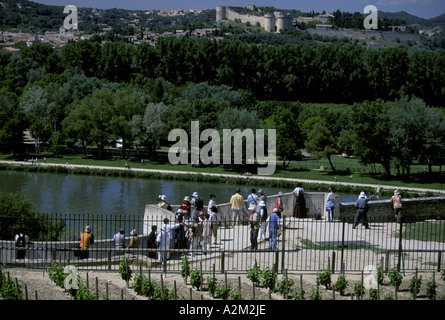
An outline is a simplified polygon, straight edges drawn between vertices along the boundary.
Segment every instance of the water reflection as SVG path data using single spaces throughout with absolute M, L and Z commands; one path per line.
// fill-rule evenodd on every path
M 194 191 L 198 191 L 206 206 L 211 193 L 216 194 L 216 203 L 223 203 L 228 202 L 238 186 L 222 183 L 213 183 L 166 180 L 153 180 L 137 178 L 125 178 L 82 175 L 70 175 L 46 173 L 36 173 L 9 171 L 0 171 L 0 192 L 18 192 L 36 204 L 39 210 L 50 213 L 58 213 L 74 215 L 90 214 L 103 215 L 131 215 L 143 216 L 146 203 L 156 203 L 158 195 L 165 194 L 171 204 L 180 204 L 186 195 L 190 196 Z M 280 191 L 289 192 L 293 190 L 282 190 L 277 188 L 265 187 L 263 189 L 266 195 L 276 194 Z M 357 195 L 341 195 L 340 201 L 351 201 L 356 199 Z M 240 186 L 241 192 L 246 198 L 250 191 L 251 186 Z

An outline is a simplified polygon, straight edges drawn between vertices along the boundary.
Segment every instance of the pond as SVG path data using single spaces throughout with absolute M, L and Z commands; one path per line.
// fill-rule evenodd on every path
M 156 204 L 158 195 L 165 194 L 170 204 L 180 204 L 186 195 L 190 196 L 196 190 L 207 206 L 210 193 L 216 194 L 216 203 L 224 203 L 228 202 L 238 186 L 224 183 L 192 182 L 186 181 L 112 177 L 65 174 L 21 172 L 20 171 L 0 171 L 0 192 L 18 192 L 35 204 L 40 211 L 51 213 L 70 214 L 121 215 L 143 216 L 146 204 Z M 271 187 L 264 187 L 263 189 L 266 195 L 276 194 L 280 191 L 289 192 L 293 190 L 283 190 Z M 341 202 L 355 200 L 358 195 L 339 194 Z M 242 195 L 246 198 L 252 187 L 244 185 L 240 187 Z

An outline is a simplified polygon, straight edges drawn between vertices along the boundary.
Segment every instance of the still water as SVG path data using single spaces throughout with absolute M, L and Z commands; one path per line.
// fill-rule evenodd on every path
M 18 192 L 35 204 L 40 211 L 51 213 L 56 213 L 72 215 L 90 214 L 99 215 L 122 215 L 143 216 L 146 204 L 156 204 L 158 195 L 165 194 L 170 204 L 180 204 L 186 195 L 190 196 L 195 190 L 207 205 L 210 193 L 216 194 L 216 203 L 226 203 L 235 192 L 237 186 L 223 183 L 211 183 L 164 180 L 154 180 L 135 178 L 126 178 L 44 173 L 36 173 L 9 171 L 0 171 L 0 192 Z M 276 194 L 280 191 L 289 192 L 293 190 L 283 190 L 275 188 L 265 187 L 263 189 L 266 195 Z M 240 186 L 242 196 L 246 198 L 250 191 L 251 186 Z M 356 199 L 357 195 L 340 195 L 340 201 L 353 201 L 351 199 Z

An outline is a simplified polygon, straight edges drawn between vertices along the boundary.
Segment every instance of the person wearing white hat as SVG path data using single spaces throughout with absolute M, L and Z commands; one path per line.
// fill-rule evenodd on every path
M 193 191 L 192 198 L 190 201 L 191 206 L 191 210 L 192 218 L 194 219 L 200 216 L 199 215 L 200 211 L 203 211 L 204 206 L 203 205 L 203 200 L 199 197 L 198 192 L 194 192 Z
M 169 258 L 170 254 L 167 250 L 171 249 L 170 248 L 170 244 L 173 234 L 172 236 L 172 231 L 178 228 L 182 225 L 184 225 L 184 223 L 178 223 L 171 225 L 170 226 L 170 221 L 168 218 L 164 218 L 163 223 L 165 223 L 161 226 L 160 231 L 157 236 L 156 241 L 159 245 L 158 246 L 159 249 L 158 254 L 158 260 L 163 263 L 165 263 Z
M 260 241 L 265 240 L 266 236 L 265 235 L 266 225 L 267 215 L 268 217 L 267 209 L 265 201 L 261 200 L 258 204 L 258 211 L 260 218 L 260 228 L 258 236 L 258 241 Z
M 402 213 L 401 215 L 402 209 L 402 201 L 401 196 L 398 190 L 395 190 L 394 192 L 394 196 L 391 197 L 390 200 L 392 203 L 393 210 L 396 221 L 400 223 L 402 219 Z
M 357 210 L 353 225 L 353 229 L 355 229 L 360 220 L 363 220 L 362 224 L 364 225 L 366 229 L 370 229 L 369 226 L 367 217 L 368 207 L 368 201 L 372 199 L 374 195 L 369 196 L 371 197 L 366 197 L 366 192 L 362 191 L 359 196 L 354 206 L 358 209 Z
M 171 211 L 172 209 L 172 208 L 168 202 L 167 203 L 167 199 L 166 195 L 162 195 L 160 198 L 160 202 L 158 203 L 158 207 L 161 208 Z
M 94 240 L 94 236 L 91 232 L 91 228 L 90 226 L 86 226 L 84 232 L 80 234 L 81 236 L 80 241 L 80 245 L 79 258 L 82 259 L 88 259 L 89 257 L 89 249 L 92 244 L 93 244 Z
M 128 246 L 127 245 L 127 249 L 130 248 L 139 248 L 140 244 L 140 241 L 138 237 L 138 233 L 137 233 L 136 229 L 133 229 L 130 233 L 131 237 L 130 238 L 130 242 Z

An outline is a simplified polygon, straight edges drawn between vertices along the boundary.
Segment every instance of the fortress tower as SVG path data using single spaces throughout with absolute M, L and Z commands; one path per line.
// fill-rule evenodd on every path
M 276 24 L 276 31 L 279 32 L 283 29 L 292 27 L 292 17 L 289 15 L 285 15 L 284 13 L 280 12 L 275 12 Z
M 275 30 L 275 16 L 269 13 L 266 13 L 264 17 L 264 27 L 266 31 L 270 32 L 274 32 Z
M 216 22 L 218 22 L 227 18 L 226 7 L 224 6 L 217 6 L 216 9 Z
M 244 23 L 248 22 L 254 25 L 260 25 L 268 32 L 278 32 L 285 28 L 292 28 L 292 17 L 289 15 L 282 12 L 266 13 L 263 17 L 259 16 L 247 14 L 241 14 L 240 12 L 246 8 L 241 7 L 221 6 L 216 6 L 216 22 L 219 22 L 223 20 L 230 20 L 232 21 L 239 20 Z M 249 7 L 251 10 L 255 8 L 253 4 L 249 5 Z

